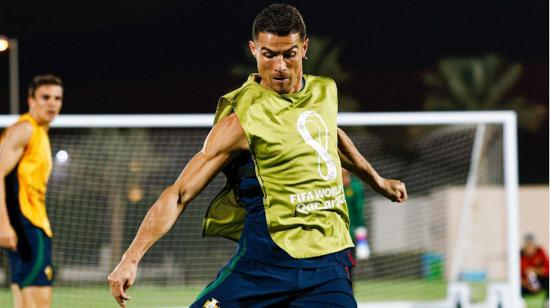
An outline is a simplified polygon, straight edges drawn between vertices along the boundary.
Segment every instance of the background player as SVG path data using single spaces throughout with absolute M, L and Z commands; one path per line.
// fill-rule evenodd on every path
M 358 152 L 344 132 L 336 128 L 337 99 L 335 83 L 328 78 L 302 75 L 302 63 L 308 44 L 303 19 L 296 8 L 276 3 L 263 11 L 254 19 L 253 40 L 249 42 L 249 47 L 257 62 L 258 74 L 253 74 L 242 87 L 222 97 L 218 106 L 215 125 L 206 139 L 203 149 L 191 159 L 175 183 L 165 190 L 146 215 L 134 240 L 109 278 L 113 298 L 123 307 L 129 298 L 125 292 L 135 281 L 138 263 L 148 249 L 170 229 L 192 199 L 223 169 L 230 183 L 227 190 L 217 196 L 207 213 L 205 234 L 217 234 L 240 240 L 237 254 L 220 273 L 217 279 L 199 295 L 192 307 L 255 305 L 339 306 L 356 307 L 347 270 L 353 264 L 348 250 L 353 245 L 349 235 L 347 211 L 341 181 L 340 162 L 393 201 L 403 202 L 407 197 L 404 184 L 399 181 L 383 179 Z M 231 206 L 231 196 L 236 196 L 240 206 Z M 308 202 L 310 194 L 314 202 Z
M 346 169 L 342 169 L 342 177 L 350 221 L 350 234 L 355 243 L 354 256 L 359 260 L 366 260 L 370 255 L 370 249 L 367 238 L 367 230 L 364 217 L 364 191 L 363 184 L 356 178 L 349 173 Z M 353 281 L 353 269 L 350 269 L 350 276 Z
M 536 244 L 534 236 L 531 234 L 527 234 L 524 239 L 524 244 L 521 250 L 520 258 L 521 264 L 521 290 L 522 296 L 544 292 L 548 301 L 549 281 L 549 262 L 547 254 L 542 247 Z
M 11 273 L 11 287 L 14 299 L 14 307 L 35 308 L 50 307 L 51 303 L 53 275 L 51 251 L 51 242 L 52 232 L 46 210 L 46 193 L 47 183 L 52 167 L 51 149 L 48 134 L 49 125 L 60 112 L 63 98 L 63 88 L 61 79 L 52 75 L 40 75 L 33 79 L 28 90 L 29 112 L 23 115 L 3 133 L 0 149 L 0 246 L 7 248 Z

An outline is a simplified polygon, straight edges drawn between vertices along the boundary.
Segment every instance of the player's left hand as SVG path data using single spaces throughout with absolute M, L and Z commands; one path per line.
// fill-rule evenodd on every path
M 135 281 L 137 270 L 137 265 L 127 262 L 121 261 L 117 267 L 113 271 L 109 276 L 108 280 L 112 295 L 119 305 L 124 308 L 126 307 L 125 301 L 129 300 L 132 298 L 126 294 L 126 290 L 132 286 Z
M 17 247 L 18 238 L 17 235 L 12 227 L 9 223 L 4 224 L 0 226 L 0 247 L 4 247 L 14 251 L 16 251 Z
M 391 179 L 387 179 L 383 178 L 380 182 L 378 192 L 385 196 L 387 198 L 394 202 L 401 203 L 408 199 L 406 188 L 404 183 L 398 180 Z

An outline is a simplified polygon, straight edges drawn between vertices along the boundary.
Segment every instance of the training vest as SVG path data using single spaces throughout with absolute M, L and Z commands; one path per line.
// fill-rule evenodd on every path
M 15 168 L 10 174 L 6 176 L 6 193 L 14 192 L 14 201 L 9 198 L 8 207 L 15 207 L 16 212 L 19 212 L 35 226 L 43 230 L 47 236 L 52 237 L 52 232 L 46 209 L 46 192 L 48 179 L 52 169 L 52 160 L 50 143 L 46 128 L 37 124 L 30 114 L 26 113 L 21 116 L 16 123 L 27 122 L 32 125 L 32 134 L 29 141 L 24 150 L 23 154 Z
M 349 231 L 349 217 L 342 182 L 340 162 L 337 151 L 337 91 L 335 83 L 329 78 L 304 75 L 306 85 L 299 92 L 290 94 L 279 94 L 263 87 L 256 81 L 257 75 L 252 75 L 240 88 L 221 97 L 216 111 L 215 122 L 234 112 L 237 116 L 245 132 L 255 166 L 255 173 L 261 187 L 268 230 L 273 241 L 293 258 L 311 258 L 339 251 L 353 246 Z M 240 237 L 246 212 L 239 203 L 233 187 L 227 185 L 214 199 L 208 209 L 203 224 L 203 236 L 217 235 L 236 240 Z

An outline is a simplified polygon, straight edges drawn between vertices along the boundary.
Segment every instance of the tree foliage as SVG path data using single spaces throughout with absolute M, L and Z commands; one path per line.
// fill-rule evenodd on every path
M 520 79 L 523 67 L 519 63 L 508 64 L 500 57 L 496 55 L 488 55 L 483 57 L 461 58 L 447 58 L 440 61 L 434 71 L 427 72 L 422 80 L 428 89 L 427 95 L 424 105 L 424 109 L 445 111 L 456 110 L 513 110 L 517 112 L 519 126 L 528 131 L 536 131 L 544 121 L 547 110 L 543 106 L 528 103 L 524 97 L 510 95 L 511 91 Z

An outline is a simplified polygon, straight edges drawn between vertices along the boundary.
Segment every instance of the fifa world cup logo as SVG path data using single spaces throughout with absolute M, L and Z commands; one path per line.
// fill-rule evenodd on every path
M 305 111 L 299 115 L 297 122 L 297 129 L 304 141 L 316 151 L 318 155 L 318 171 L 320 176 L 325 180 L 335 180 L 337 173 L 336 164 L 327 151 L 329 139 L 328 138 L 328 128 L 322 117 L 317 113 L 313 111 Z M 315 130 L 313 135 L 317 137 L 315 139 L 308 129 L 307 124 Z M 326 166 L 326 173 L 324 173 L 322 168 L 323 162 Z

